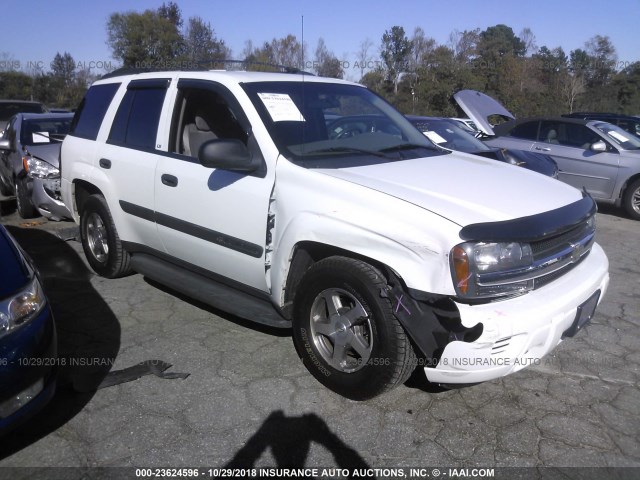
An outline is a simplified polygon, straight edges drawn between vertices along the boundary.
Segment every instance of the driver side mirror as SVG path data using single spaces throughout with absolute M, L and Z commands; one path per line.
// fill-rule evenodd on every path
M 261 166 L 260 160 L 254 157 L 242 141 L 235 139 L 216 139 L 208 141 L 201 146 L 198 153 L 198 158 L 201 164 L 205 167 L 247 173 L 253 172 Z
M 606 143 L 604 141 L 600 140 L 595 142 L 590 146 L 590 150 L 594 152 L 600 153 L 601 152 L 605 152 L 607 149 Z
M 10 151 L 12 150 L 11 145 L 11 143 L 9 139 L 3 139 L 0 139 L 0 150 L 6 151 Z

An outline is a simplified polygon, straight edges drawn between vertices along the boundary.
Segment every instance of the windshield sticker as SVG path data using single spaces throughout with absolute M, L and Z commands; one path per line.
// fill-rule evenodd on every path
M 49 132 L 34 132 L 32 135 L 32 141 L 34 144 L 37 143 L 50 143 Z
M 293 121 L 304 122 L 305 120 L 303 116 L 291 98 L 288 94 L 266 93 L 258 93 L 258 94 L 268 111 L 271 117 L 274 122 L 287 121 Z
M 628 139 L 618 132 L 612 130 L 606 133 L 610 136 L 612 137 L 619 142 L 623 143 L 628 141 Z
M 433 131 L 425 131 L 427 132 L 423 132 L 425 136 L 431 140 L 433 142 L 437 144 L 444 143 L 446 143 L 446 139 L 445 139 L 437 133 Z

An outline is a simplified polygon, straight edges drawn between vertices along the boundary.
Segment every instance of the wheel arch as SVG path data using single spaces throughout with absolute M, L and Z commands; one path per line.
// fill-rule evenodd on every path
M 97 194 L 104 196 L 103 192 L 95 185 L 87 181 L 79 179 L 73 181 L 73 191 L 74 197 L 72 214 L 77 218 L 81 213 L 82 207 L 89 196 Z
M 365 262 L 381 271 L 388 278 L 388 272 L 392 270 L 389 266 L 373 258 L 333 245 L 316 241 L 304 240 L 299 242 L 295 245 L 289 266 L 288 274 L 284 284 L 282 313 L 286 318 L 291 319 L 293 305 L 298 285 L 304 274 L 312 265 L 326 258 L 333 256 L 339 256 L 356 259 Z M 398 274 L 398 278 L 402 281 L 402 279 Z
M 640 172 L 639 172 L 635 174 L 626 179 L 622 186 L 620 190 L 619 196 L 619 200 L 623 198 L 627 189 L 631 184 L 640 179 Z

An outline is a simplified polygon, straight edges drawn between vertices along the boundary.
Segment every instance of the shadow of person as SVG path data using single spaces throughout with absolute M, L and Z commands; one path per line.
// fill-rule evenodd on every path
M 80 412 L 93 396 L 105 376 L 109 373 L 120 347 L 120 326 L 113 312 L 90 283 L 91 273 L 85 263 L 71 246 L 57 237 L 43 230 L 6 226 L 21 246 L 32 258 L 38 270 L 55 319 L 58 340 L 57 383 L 56 393 L 50 403 L 37 415 L 8 434 L 7 441 L 0 442 L 0 460 L 22 449 L 59 428 Z
M 354 449 L 347 445 L 335 434 L 331 431 L 325 421 L 314 413 L 307 414 L 297 417 L 286 417 L 282 411 L 278 410 L 271 413 L 256 432 L 225 466 L 225 468 L 254 468 L 256 462 L 266 450 L 270 449 L 278 468 L 303 468 L 309 452 L 312 442 L 322 445 L 332 454 L 338 467 L 342 469 L 366 469 L 370 468 L 361 456 Z

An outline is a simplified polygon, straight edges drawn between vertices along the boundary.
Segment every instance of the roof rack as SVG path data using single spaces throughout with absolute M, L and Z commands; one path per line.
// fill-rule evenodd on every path
M 149 66 L 145 65 L 141 67 L 133 67 L 125 66 L 103 75 L 100 79 L 106 79 L 121 76 L 138 74 L 151 72 L 174 71 L 197 71 L 220 70 L 247 70 L 250 66 L 263 68 L 264 70 L 257 69 L 254 71 L 265 71 L 277 73 L 282 73 L 312 75 L 312 73 L 304 71 L 296 67 L 282 65 L 256 61 L 242 60 L 224 59 L 220 60 L 196 61 L 184 61 L 150 62 Z M 227 68 L 230 66 L 242 66 L 245 68 Z

